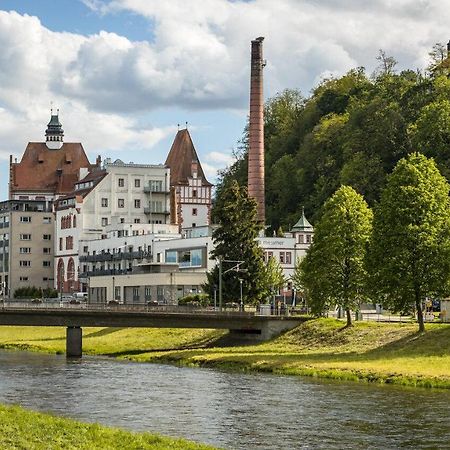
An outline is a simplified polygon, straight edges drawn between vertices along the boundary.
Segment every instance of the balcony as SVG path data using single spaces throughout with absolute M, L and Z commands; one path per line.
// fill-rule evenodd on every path
M 131 260 L 136 259 L 151 258 L 151 253 L 148 251 L 134 251 L 130 252 L 123 252 L 111 254 L 112 253 L 106 253 L 95 255 L 84 255 L 79 257 L 80 262 L 101 262 L 110 261 Z
M 149 207 L 145 207 L 144 210 L 144 214 L 148 214 L 163 215 L 170 215 L 170 211 L 164 210 L 153 209 Z
M 131 270 L 125 269 L 98 269 L 98 270 L 83 272 L 79 274 L 79 279 L 86 278 L 96 276 L 105 276 L 120 275 L 124 275 L 131 272 Z
M 170 194 L 170 192 L 169 190 L 157 189 L 153 187 L 149 186 L 145 186 L 144 189 L 144 193 L 155 194 L 162 194 L 166 195 Z

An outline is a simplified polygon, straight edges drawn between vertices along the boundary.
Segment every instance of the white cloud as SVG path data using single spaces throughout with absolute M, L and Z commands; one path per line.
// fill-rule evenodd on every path
M 232 164 L 235 160 L 233 156 L 228 153 L 214 151 L 205 155 L 205 160 L 212 162 L 218 163 L 224 165 L 228 165 Z

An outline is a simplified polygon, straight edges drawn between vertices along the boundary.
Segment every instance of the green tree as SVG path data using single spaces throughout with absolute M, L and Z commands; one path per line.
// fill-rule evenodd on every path
M 307 291 L 310 305 L 313 313 L 321 313 L 326 308 L 336 305 L 345 309 L 347 318 L 347 326 L 351 325 L 351 310 L 357 308 L 366 295 L 366 273 L 364 265 L 366 247 L 370 237 L 372 228 L 372 212 L 362 196 L 349 186 L 343 186 L 325 203 L 322 217 L 315 227 L 314 241 L 301 265 L 303 272 L 303 282 Z
M 257 222 L 256 203 L 253 198 L 249 198 L 245 187 L 241 187 L 237 182 L 232 180 L 223 189 L 215 204 L 215 217 L 218 227 L 214 230 L 212 235 L 215 248 L 211 253 L 212 258 L 233 261 L 244 261 L 240 268 L 246 270 L 237 274 L 234 270 L 226 271 L 233 267 L 232 263 L 223 262 L 223 278 L 223 301 L 237 301 L 240 296 L 240 285 L 239 278 L 243 279 L 243 296 L 246 303 L 263 300 L 265 291 L 263 253 L 256 239 L 262 229 L 262 225 Z M 203 287 L 212 296 L 219 285 L 219 272 L 218 265 L 207 274 L 207 282 Z
M 449 185 L 437 168 L 435 162 L 418 153 L 414 153 L 399 161 L 393 172 L 388 178 L 387 184 L 382 193 L 380 204 L 375 210 L 373 234 L 368 255 L 368 268 L 371 274 L 371 285 L 385 306 L 395 311 L 406 311 L 415 306 L 418 315 L 419 331 L 424 331 L 422 304 L 426 297 L 447 293 L 450 273 L 450 246 Z
M 266 298 L 270 297 L 270 295 L 276 294 L 284 285 L 286 281 L 284 276 L 283 271 L 279 263 L 275 258 L 271 256 L 268 260 L 267 264 L 264 269 L 265 295 Z

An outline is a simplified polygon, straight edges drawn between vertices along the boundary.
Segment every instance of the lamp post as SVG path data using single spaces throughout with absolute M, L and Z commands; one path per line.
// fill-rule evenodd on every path
M 243 279 L 241 278 L 239 278 L 240 286 L 240 309 L 242 313 L 244 311 L 243 298 Z
M 115 301 L 115 276 L 113 276 L 112 279 L 112 300 Z
M 219 256 L 219 307 L 219 311 L 222 311 L 223 288 L 223 284 L 222 279 L 223 275 L 233 270 L 237 272 L 247 272 L 247 269 L 240 269 L 240 265 L 244 264 L 246 262 L 244 261 L 230 260 L 226 260 Z M 230 268 L 225 271 L 223 271 L 222 263 L 233 263 L 234 265 Z

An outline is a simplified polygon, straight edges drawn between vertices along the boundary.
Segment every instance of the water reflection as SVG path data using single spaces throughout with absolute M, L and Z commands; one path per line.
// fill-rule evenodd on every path
M 389 386 L 374 386 L 365 384 L 333 382 L 255 374 L 240 374 L 158 365 L 119 362 L 101 358 L 88 358 L 67 362 L 64 356 L 54 356 L 20 352 L 0 351 L 0 403 L 15 403 L 37 410 L 48 411 L 86 421 L 92 421 L 142 431 L 153 431 L 168 435 L 178 436 L 232 449 L 285 449 L 308 448 L 336 449 L 397 448 L 450 448 L 450 391 L 400 388 Z

